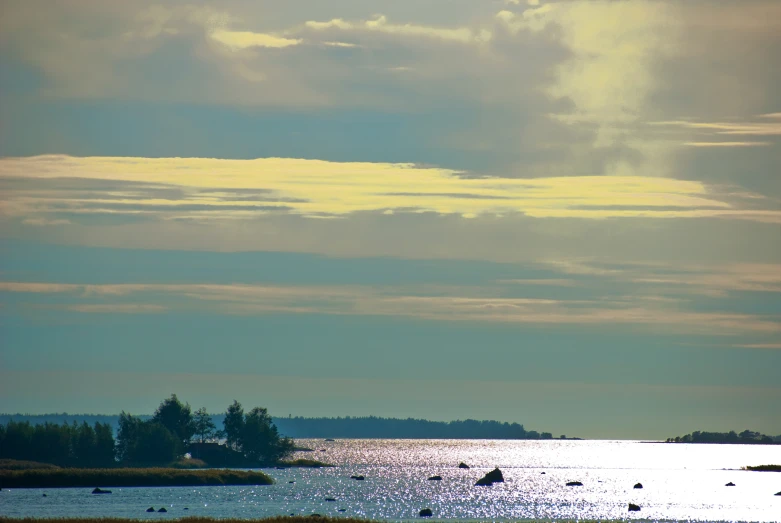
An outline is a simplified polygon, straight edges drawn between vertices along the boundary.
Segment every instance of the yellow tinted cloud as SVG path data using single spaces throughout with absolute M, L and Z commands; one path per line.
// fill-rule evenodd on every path
M 350 22 L 339 18 L 324 22 L 314 21 L 306 21 L 305 26 L 314 30 L 321 30 L 336 29 L 346 31 L 369 31 L 402 36 L 423 37 L 464 43 L 477 42 L 488 42 L 491 38 L 492 34 L 488 30 L 476 31 L 465 27 L 447 28 L 409 24 L 391 24 L 383 14 L 374 19 L 356 22 Z
M 554 98 L 568 97 L 575 105 L 575 112 L 557 116 L 567 123 L 591 122 L 599 124 L 596 146 L 610 146 L 624 131 L 620 125 L 635 121 L 643 109 L 648 94 L 657 84 L 651 69 L 652 59 L 671 48 L 671 29 L 675 27 L 664 3 L 638 0 L 616 2 L 604 0 L 578 0 L 533 6 L 520 13 L 505 10 L 498 13 L 496 18 L 513 31 L 541 31 L 554 26 L 562 41 L 572 52 L 572 57 L 556 67 L 556 80 L 547 91 Z
M 218 30 L 209 34 L 212 39 L 225 45 L 233 50 L 239 50 L 254 47 L 277 48 L 283 48 L 297 45 L 301 43 L 302 39 L 290 39 L 267 34 L 244 31 L 236 31 Z
M 405 164 L 346 162 L 277 158 L 242 160 L 195 158 L 148 158 L 40 156 L 0 159 L 0 176 L 38 182 L 43 188 L 11 190 L 0 199 L 4 214 L 28 216 L 56 209 L 72 212 L 101 212 L 142 213 L 178 212 L 184 215 L 209 212 L 219 216 L 229 216 L 236 213 L 288 212 L 308 216 L 339 216 L 363 211 L 428 212 L 473 217 L 519 213 L 534 217 L 604 218 L 617 217 L 693 217 L 726 216 L 748 219 L 773 219 L 779 213 L 736 209 L 701 182 L 638 176 L 595 176 L 532 178 L 469 178 L 454 170 Z M 86 198 L 73 191 L 57 191 L 53 178 L 78 178 L 108 181 L 118 186 L 110 190 L 94 191 Z M 176 188 L 180 197 L 142 196 L 146 186 Z

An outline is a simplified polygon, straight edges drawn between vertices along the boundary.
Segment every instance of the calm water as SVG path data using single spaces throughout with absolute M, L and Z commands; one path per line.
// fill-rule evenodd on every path
M 0 516 L 113 516 L 163 520 L 182 515 L 251 518 L 290 513 L 354 516 L 396 520 L 415 519 L 420 508 L 430 507 L 437 519 L 486 519 L 495 520 L 604 518 L 661 521 L 744 521 L 781 522 L 781 485 L 781 473 L 736 471 L 744 465 L 781 463 L 781 446 L 655 444 L 619 441 L 384 440 L 298 440 L 302 444 L 318 450 L 313 453 L 299 453 L 299 457 L 316 458 L 339 465 L 331 469 L 306 469 L 266 470 L 276 481 L 275 486 L 243 487 L 115 488 L 112 495 L 90 495 L 90 489 L 13 489 L 0 492 Z M 507 482 L 489 487 L 474 487 L 475 480 L 497 465 L 503 472 Z M 144 512 L 150 506 L 167 508 L 166 514 Z M 643 507 L 639 513 L 627 512 L 629 501 Z M 565 487 L 567 481 L 582 481 L 583 487 Z M 442 475 L 443 481 L 427 481 L 427 476 Z M 470 470 L 456 468 L 461 460 L 471 466 Z M 365 475 L 365 481 L 351 480 L 350 475 Z M 632 488 L 639 481 L 646 487 L 640 491 Z M 724 487 L 730 480 L 736 487 Z

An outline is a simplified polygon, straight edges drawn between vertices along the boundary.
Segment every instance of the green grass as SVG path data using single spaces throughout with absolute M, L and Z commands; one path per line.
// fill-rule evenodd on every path
M 114 469 L 42 469 L 20 470 L 0 470 L 0 488 L 49 488 L 72 487 L 132 487 L 185 486 L 241 485 L 271 485 L 274 479 L 261 472 L 251 472 L 234 470 L 212 469 L 187 470 L 168 468 L 118 468 Z
M 745 470 L 754 471 L 762 471 L 777 472 L 781 472 L 781 465 L 761 465 L 759 466 L 748 466 L 744 467 Z

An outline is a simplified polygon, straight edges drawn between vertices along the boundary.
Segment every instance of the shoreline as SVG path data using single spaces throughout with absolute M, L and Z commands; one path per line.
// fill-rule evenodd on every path
M 367 519 L 331 517 L 312 514 L 311 515 L 281 516 L 264 518 L 250 519 L 195 517 L 190 516 L 165 520 L 180 523 L 311 523 L 311 521 L 345 523 L 380 523 L 384 521 L 453 521 L 451 520 L 440 520 L 428 517 L 411 518 L 404 520 L 371 520 Z M 0 523 L 136 523 L 149 520 L 123 518 L 10 518 L 0 516 Z M 603 519 L 599 520 L 545 519 L 524 519 L 522 520 L 511 520 L 520 523 L 550 523 L 554 521 L 558 523 L 616 523 L 622 522 L 626 520 L 613 520 Z M 487 521 L 477 519 L 473 520 L 458 520 L 461 521 Z
M 272 485 L 275 481 L 264 472 L 221 469 L 134 468 L 112 468 L 110 469 L 40 469 L 18 470 L 0 470 L 0 488 L 18 489 L 23 488 L 77 488 L 110 487 L 163 487 L 186 486 L 217 486 Z

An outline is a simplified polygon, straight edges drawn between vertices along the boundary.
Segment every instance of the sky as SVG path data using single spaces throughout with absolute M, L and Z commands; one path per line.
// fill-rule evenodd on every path
M 221 413 L 234 398 L 278 416 L 380 416 L 518 421 L 529 429 L 592 438 L 665 438 L 697 430 L 781 432 L 781 24 L 781 3 L 774 0 L 385 0 L 80 1 L 0 0 L 0 412 L 149 413 L 169 394 Z

